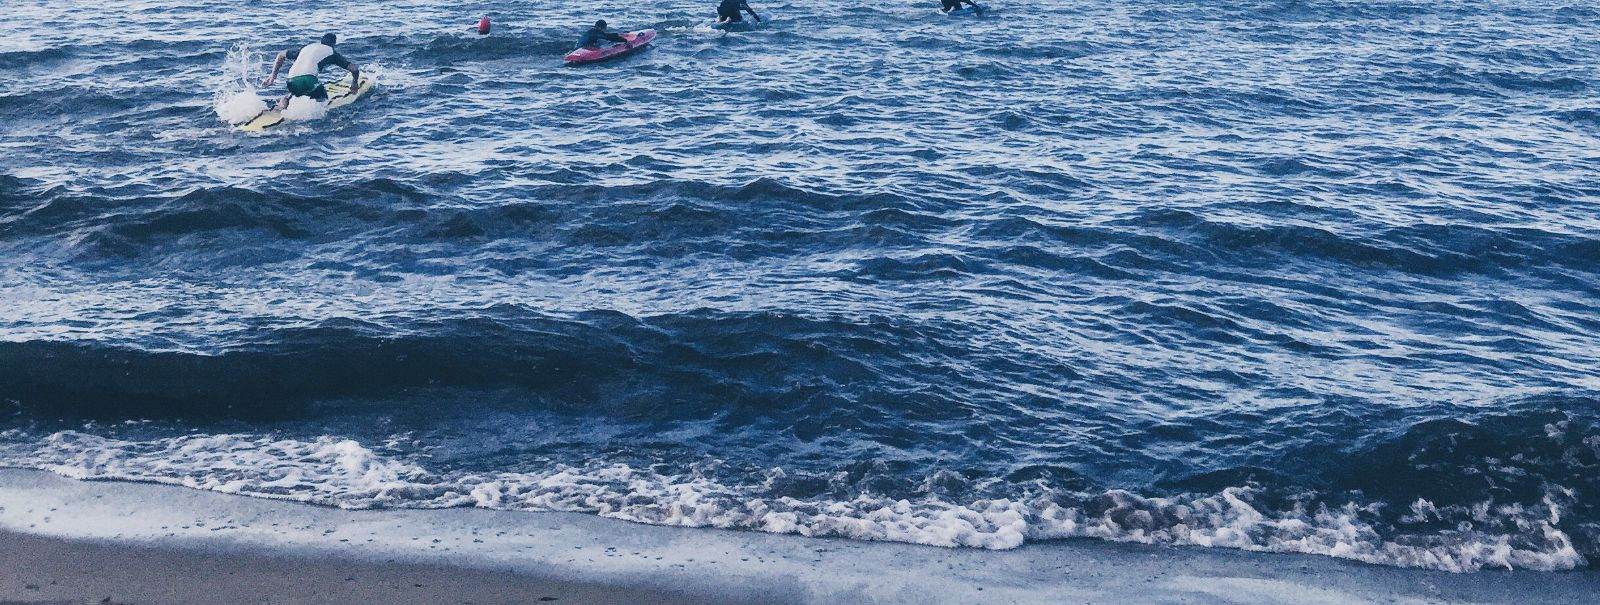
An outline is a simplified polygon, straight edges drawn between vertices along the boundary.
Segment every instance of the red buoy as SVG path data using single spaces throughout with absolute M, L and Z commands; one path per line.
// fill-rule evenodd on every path
M 479 20 L 476 30 L 479 35 L 486 35 L 490 33 L 491 29 L 491 22 L 488 16 L 486 15 Z

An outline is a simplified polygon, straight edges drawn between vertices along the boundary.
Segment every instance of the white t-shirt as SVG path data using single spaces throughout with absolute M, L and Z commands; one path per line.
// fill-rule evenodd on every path
M 337 54 L 334 48 L 319 42 L 307 45 L 299 50 L 289 54 L 295 60 L 288 73 L 288 77 L 292 78 L 297 76 L 318 74 L 323 66 L 329 64 L 338 65 L 348 69 L 348 62 L 341 56 Z

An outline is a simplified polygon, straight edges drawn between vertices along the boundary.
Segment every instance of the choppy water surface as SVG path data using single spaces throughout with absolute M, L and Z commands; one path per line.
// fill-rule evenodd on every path
M 1600 10 L 1571 0 L 1182 2 L 1161 0 L 997 2 L 986 19 L 945 19 L 928 3 L 757 3 L 768 27 L 718 38 L 694 27 L 713 16 L 709 3 L 635 1 L 603 15 L 580 3 L 318 2 L 139 1 L 96 3 L 8 0 L 0 17 L 0 463 L 88 477 L 148 480 L 351 507 L 468 507 L 588 511 L 637 521 L 994 548 L 1065 536 L 1329 554 L 1377 563 L 1450 569 L 1583 567 L 1600 555 L 1600 102 Z M 345 55 L 381 74 L 379 88 L 359 105 L 259 136 L 228 129 L 216 111 L 276 50 L 337 28 Z M 593 18 L 663 32 L 652 50 L 603 66 L 563 68 L 559 57 Z M 489 38 L 468 35 L 479 13 L 498 20 Z

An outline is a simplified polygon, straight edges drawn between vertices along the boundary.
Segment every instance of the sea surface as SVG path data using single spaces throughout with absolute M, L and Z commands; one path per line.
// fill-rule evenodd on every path
M 984 18 L 944 18 L 933 1 L 754 3 L 767 22 L 755 32 L 713 34 L 711 1 L 645 0 L 607 4 L 493 1 L 7 0 L 0 4 L 0 464 L 88 479 L 146 481 L 349 508 L 473 508 L 583 512 L 640 522 L 991 549 L 1073 538 L 1332 555 L 1371 563 L 1450 570 L 1587 568 L 1600 557 L 1600 8 L 1578 0 L 995 0 Z M 276 52 L 329 32 L 380 84 L 360 103 L 259 135 L 228 126 Z M 571 69 L 560 58 L 593 19 L 662 33 L 650 49 L 616 62 Z M 487 38 L 468 31 L 487 12 L 496 24 Z

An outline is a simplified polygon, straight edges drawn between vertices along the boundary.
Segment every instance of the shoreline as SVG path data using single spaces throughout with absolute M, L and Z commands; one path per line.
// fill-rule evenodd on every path
M 0 603 L 118 602 L 143 604 L 376 602 L 395 603 L 1034 603 L 1516 603 L 1537 594 L 1543 603 L 1584 603 L 1600 592 L 1600 571 L 1545 572 L 1489 571 L 1465 574 L 1375 566 L 1319 556 L 1081 541 L 1038 543 L 1007 551 L 954 549 L 885 542 L 863 542 L 711 529 L 651 526 L 575 513 L 537 513 L 463 509 L 348 510 L 145 483 L 77 481 L 41 471 L 0 469 Z

